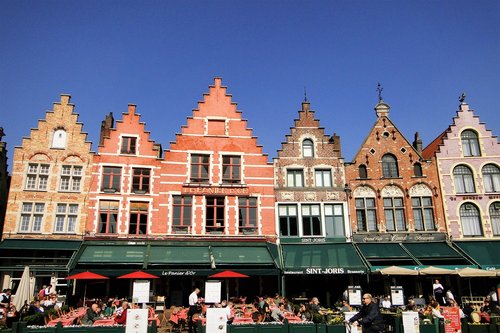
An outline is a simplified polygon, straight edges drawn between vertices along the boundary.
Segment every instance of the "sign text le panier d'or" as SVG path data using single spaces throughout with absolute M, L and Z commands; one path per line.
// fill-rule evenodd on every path
M 183 187 L 183 194 L 198 194 L 203 195 L 207 194 L 218 195 L 248 195 L 250 190 L 246 187 Z

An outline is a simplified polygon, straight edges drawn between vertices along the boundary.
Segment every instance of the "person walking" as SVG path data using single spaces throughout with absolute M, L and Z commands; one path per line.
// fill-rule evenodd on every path
M 194 291 L 189 295 L 188 303 L 189 301 L 188 322 L 188 332 L 191 333 L 196 329 L 194 326 L 193 320 L 193 316 L 197 311 L 198 313 L 198 294 L 200 293 L 200 289 L 195 287 Z
M 434 297 L 441 306 L 443 306 L 445 305 L 444 294 L 444 288 L 443 286 L 438 279 L 435 279 L 435 281 L 433 285 L 433 291 Z
M 378 305 L 374 302 L 371 294 L 367 293 L 363 295 L 362 301 L 363 305 L 358 313 L 351 317 L 348 321 L 349 324 L 358 325 L 358 323 L 362 325 L 364 333 L 379 333 L 385 331 L 385 324 L 383 319 L 380 313 Z

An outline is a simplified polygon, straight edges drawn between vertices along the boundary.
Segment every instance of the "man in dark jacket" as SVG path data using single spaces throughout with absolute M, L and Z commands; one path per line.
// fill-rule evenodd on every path
M 362 298 L 363 305 L 360 311 L 355 315 L 349 319 L 349 323 L 352 324 L 357 325 L 358 321 L 362 325 L 363 329 L 363 333 L 377 333 L 385 331 L 385 324 L 383 319 L 381 315 L 377 304 L 373 300 L 372 295 L 367 293 L 363 295 L 363 300 Z

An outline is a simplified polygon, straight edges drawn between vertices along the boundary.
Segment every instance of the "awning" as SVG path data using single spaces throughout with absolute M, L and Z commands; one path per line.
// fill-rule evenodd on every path
M 68 271 L 68 266 L 70 261 L 74 256 L 76 252 L 80 247 L 82 243 L 81 241 L 65 240 L 41 240 L 19 239 L 6 239 L 0 243 L 0 268 L 4 271 L 10 270 L 17 271 L 22 271 L 25 266 L 29 266 L 31 271 Z
M 148 265 L 203 265 L 209 267 L 211 266 L 209 246 L 151 246 L 148 261 Z
M 472 258 L 483 269 L 487 270 L 491 270 L 500 269 L 500 257 L 499 253 L 500 245 L 500 241 L 457 241 L 453 243 L 466 255 Z
M 124 264 L 143 264 L 147 246 L 114 245 L 90 245 L 86 246 L 78 260 L 78 264 L 91 264 L 96 265 L 101 264 L 105 265 Z
M 454 248 L 445 242 L 427 242 L 423 243 L 366 243 L 356 244 L 365 259 L 370 265 L 373 272 L 383 266 L 402 266 L 413 269 L 416 267 L 427 266 L 437 266 L 454 269 L 474 265 L 473 263 Z
M 290 275 L 317 274 L 331 275 L 342 274 L 362 274 L 366 273 L 366 267 L 351 243 L 334 243 L 332 244 L 306 244 L 282 245 L 283 259 L 284 265 L 283 270 L 284 274 Z
M 238 266 L 242 265 L 247 266 L 253 265 L 258 266 L 275 266 L 275 263 L 271 254 L 267 247 L 268 246 L 241 246 L 237 247 L 231 246 L 212 246 L 211 249 L 215 262 L 216 266 L 223 265 Z

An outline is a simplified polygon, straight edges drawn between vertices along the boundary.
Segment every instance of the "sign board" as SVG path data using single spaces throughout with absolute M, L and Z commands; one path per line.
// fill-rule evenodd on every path
M 349 304 L 352 306 L 361 306 L 362 304 L 362 291 L 360 286 L 348 286 L 348 296 Z
M 205 303 L 220 303 L 221 301 L 221 281 L 215 281 L 217 280 L 211 281 L 210 280 L 205 282 Z
M 358 312 L 346 312 L 344 313 L 345 317 L 346 322 L 347 321 L 354 316 Z M 352 333 L 361 333 L 358 329 L 359 326 L 355 325 L 350 325 L 350 329 L 349 332 Z M 348 288 L 350 288 L 349 286 Z
M 125 333 L 140 333 L 147 332 L 148 326 L 148 309 L 127 309 L 127 317 L 126 324 Z
M 207 308 L 206 315 L 206 332 L 215 333 L 227 333 L 228 308 Z
M 135 303 L 148 303 L 150 299 L 150 282 L 147 280 L 136 280 L 133 285 L 133 289 L 132 302 Z
M 444 325 L 445 333 L 452 333 L 461 332 L 460 311 L 458 307 L 441 307 L 443 316 L 444 316 Z
M 402 312 L 402 317 L 403 329 L 404 333 L 419 333 L 419 313 L 415 311 L 406 311 Z
M 376 243 L 399 242 L 427 242 L 446 241 L 446 233 L 415 233 L 380 233 L 358 234 L 353 234 L 352 237 L 353 241 L 359 243 Z
M 391 291 L 391 304 L 394 306 L 403 306 L 405 305 L 404 300 L 403 286 L 392 286 L 390 287 Z
M 322 268 L 314 267 L 310 267 L 306 268 L 288 269 L 283 272 L 286 275 L 330 275 L 353 274 L 365 274 L 367 269 L 361 268 L 336 267 L 326 267 Z

